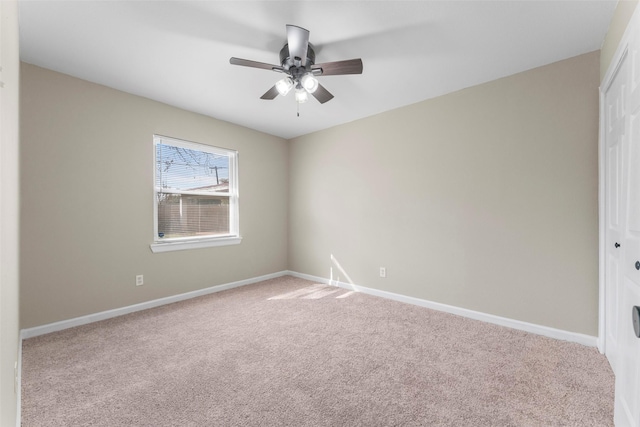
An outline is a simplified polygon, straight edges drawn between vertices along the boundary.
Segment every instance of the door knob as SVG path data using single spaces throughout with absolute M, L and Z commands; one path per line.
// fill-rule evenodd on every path
M 636 337 L 640 338 L 640 306 L 634 306 L 632 309 L 632 319 L 634 331 Z
M 616 247 L 614 248 L 619 248 L 621 245 L 620 244 L 616 242 L 614 246 Z
M 636 261 L 635 266 L 636 270 L 640 270 L 640 261 Z

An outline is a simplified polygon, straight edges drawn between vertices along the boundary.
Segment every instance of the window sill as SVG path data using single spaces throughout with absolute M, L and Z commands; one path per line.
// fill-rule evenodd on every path
M 229 237 L 221 238 L 186 241 L 155 243 L 150 244 L 151 251 L 155 253 L 185 250 L 213 247 L 222 246 L 233 245 L 241 243 L 242 237 Z

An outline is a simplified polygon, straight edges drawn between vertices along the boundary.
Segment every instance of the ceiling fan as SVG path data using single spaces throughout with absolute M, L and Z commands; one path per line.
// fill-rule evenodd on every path
M 287 76 L 278 81 L 274 86 L 260 97 L 265 100 L 273 100 L 279 95 L 286 96 L 293 88 L 295 92 L 295 98 L 298 103 L 306 102 L 310 93 L 322 104 L 332 99 L 334 96 L 318 82 L 317 77 L 321 76 L 353 74 L 361 74 L 364 69 L 361 58 L 316 64 L 313 46 L 309 42 L 309 30 L 293 25 L 286 25 L 287 37 L 287 42 L 280 52 L 280 65 L 275 65 L 249 60 L 231 57 L 229 64 L 264 69 L 283 73 Z

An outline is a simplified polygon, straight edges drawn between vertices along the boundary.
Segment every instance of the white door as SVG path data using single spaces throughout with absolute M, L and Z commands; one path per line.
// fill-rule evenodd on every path
M 615 422 L 617 426 L 640 427 L 640 340 L 635 333 L 632 320 L 633 306 L 640 306 L 640 26 L 639 19 L 633 19 L 630 24 L 631 34 L 628 44 L 628 49 L 625 61 L 628 72 L 628 87 L 625 91 L 628 120 L 627 129 L 628 137 L 623 139 L 623 204 L 625 208 L 623 222 L 622 248 L 622 286 L 620 290 L 618 313 L 618 334 L 617 338 L 618 356 L 616 364 L 616 387 Z M 636 12 L 634 18 L 640 17 Z
M 622 276 L 621 272 L 623 251 L 622 244 L 624 210 L 622 193 L 623 171 L 623 154 L 622 149 L 626 131 L 626 109 L 624 92 L 627 87 L 627 71 L 626 62 L 622 62 L 618 69 L 605 95 L 605 108 L 606 120 L 605 140 L 606 172 L 605 183 L 606 187 L 605 216 L 606 231 L 605 244 L 606 267 L 605 298 L 606 305 L 605 316 L 606 344 L 605 353 L 615 373 L 618 354 L 618 315 L 619 291 L 622 287 Z

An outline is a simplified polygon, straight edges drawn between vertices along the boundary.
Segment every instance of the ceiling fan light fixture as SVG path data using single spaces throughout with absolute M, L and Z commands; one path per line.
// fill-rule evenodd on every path
M 283 96 L 286 96 L 293 87 L 294 86 L 293 81 L 291 78 L 287 77 L 278 81 L 275 86 L 279 94 Z
M 309 42 L 309 31 L 300 26 L 286 24 L 287 39 L 286 43 L 280 51 L 280 64 L 276 65 L 255 61 L 233 57 L 229 59 L 230 64 L 273 71 L 285 74 L 286 75 L 259 98 L 265 100 L 273 100 L 280 95 L 285 96 L 295 87 L 295 98 L 298 105 L 307 101 L 310 93 L 321 105 L 335 98 L 326 88 L 318 83 L 317 77 L 329 75 L 362 74 L 363 66 L 361 58 L 347 60 L 317 63 L 313 46 Z
M 300 82 L 302 86 L 306 91 L 310 93 L 314 93 L 317 90 L 318 86 L 318 81 L 314 76 L 312 73 L 308 73 L 304 75 L 303 75 Z
M 301 103 L 305 103 L 308 99 L 308 95 L 307 91 L 303 88 L 302 87 L 298 87 L 295 92 L 295 96 L 296 102 Z

